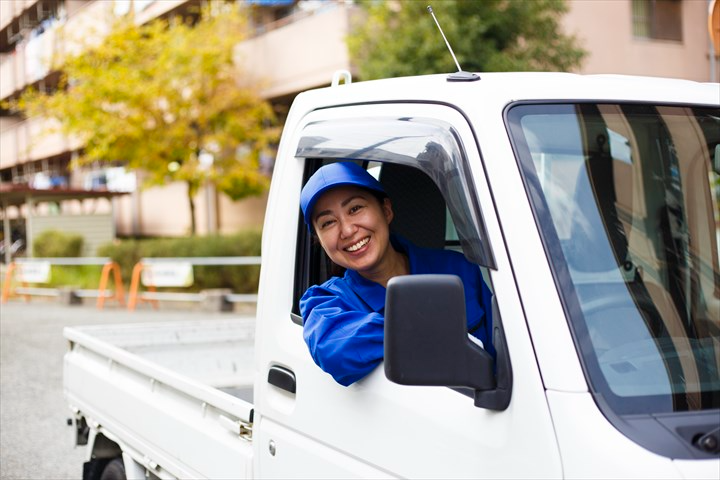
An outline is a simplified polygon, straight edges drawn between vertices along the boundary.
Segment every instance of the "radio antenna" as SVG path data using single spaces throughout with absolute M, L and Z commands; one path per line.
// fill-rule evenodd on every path
M 466 72 L 462 71 L 459 63 L 437 19 L 434 14 L 432 7 L 428 4 L 427 9 L 430 14 L 435 22 L 457 67 L 458 72 L 448 75 L 447 80 L 450 81 L 475 81 L 480 79 L 480 77 L 474 73 Z

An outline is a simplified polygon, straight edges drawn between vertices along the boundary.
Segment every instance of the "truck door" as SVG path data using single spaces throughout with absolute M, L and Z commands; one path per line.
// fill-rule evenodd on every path
M 460 112 L 447 106 L 414 104 L 379 104 L 319 110 L 305 117 L 289 142 L 281 144 L 268 209 L 263 254 L 267 260 L 261 275 L 261 296 L 272 292 L 273 301 L 260 297 L 258 333 L 255 431 L 257 472 L 259 477 L 376 478 L 409 477 L 455 478 L 558 477 L 562 475 L 559 455 L 544 392 L 497 217 L 472 129 Z M 496 300 L 498 321 L 501 317 L 513 373 L 512 394 L 508 406 L 494 410 L 475 406 L 474 399 L 461 389 L 396 385 L 385 377 L 382 366 L 349 387 L 342 387 L 314 363 L 303 340 L 298 300 L 309 286 L 321 283 L 337 272 L 304 226 L 298 205 L 303 182 L 321 165 L 337 161 L 354 161 L 366 168 L 383 183 L 394 205 L 395 217 L 390 229 L 419 246 L 459 250 L 480 269 Z M 294 264 L 294 277 L 281 274 Z

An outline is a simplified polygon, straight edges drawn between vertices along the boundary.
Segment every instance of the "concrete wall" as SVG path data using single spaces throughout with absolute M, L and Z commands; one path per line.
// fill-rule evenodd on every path
M 249 197 L 238 202 L 234 202 L 224 195 L 220 195 L 219 201 L 220 233 L 229 234 L 242 230 L 250 228 L 261 228 L 263 224 L 268 198 L 267 193 L 256 197 Z
M 190 213 L 186 186 L 182 183 L 174 183 L 164 186 L 143 189 L 140 194 L 134 193 L 115 199 L 114 208 L 118 235 L 129 236 L 139 234 L 153 236 L 181 236 L 190 234 Z M 197 234 L 204 235 L 217 233 L 230 234 L 247 228 L 260 228 L 263 224 L 267 200 L 267 193 L 237 201 L 233 201 L 225 195 L 200 189 L 195 199 Z M 208 199 L 211 204 L 208 210 Z

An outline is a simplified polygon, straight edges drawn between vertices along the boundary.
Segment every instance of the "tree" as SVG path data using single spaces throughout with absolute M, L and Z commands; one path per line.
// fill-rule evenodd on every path
M 80 140 L 84 146 L 73 166 L 124 161 L 129 169 L 142 169 L 146 174 L 146 185 L 160 185 L 173 181 L 184 181 L 187 187 L 193 235 L 196 231 L 194 198 L 200 187 L 209 182 L 234 200 L 264 192 L 269 181 L 259 170 L 259 155 L 277 136 L 272 108 L 258 96 L 256 87 L 241 75 L 233 60 L 234 47 L 245 38 L 246 16 L 237 5 L 213 4 L 215 11 L 205 10 L 196 25 L 178 20 L 156 20 L 146 25 L 137 25 L 131 16 L 119 18 L 102 41 L 93 46 L 85 46 L 81 53 L 56 60 L 63 73 L 60 90 L 49 93 L 33 90 L 26 91 L 16 106 L 30 116 L 38 115 L 55 119 L 64 134 Z
M 585 52 L 577 46 L 575 38 L 560 33 L 559 20 L 567 8 L 563 0 L 436 0 L 432 2 L 410 1 L 384 1 L 364 0 L 360 4 L 365 12 L 363 20 L 357 23 L 348 37 L 348 45 L 352 60 L 358 67 L 361 78 L 369 79 L 448 72 L 458 70 L 427 8 L 428 2 L 433 6 L 433 10 L 463 70 L 473 72 L 502 71 L 566 71 L 580 64 Z

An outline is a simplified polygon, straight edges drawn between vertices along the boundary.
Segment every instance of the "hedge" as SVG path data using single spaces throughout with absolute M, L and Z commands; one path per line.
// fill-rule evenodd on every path
M 205 236 L 174 238 L 135 239 L 119 240 L 100 246 L 97 255 L 109 257 L 120 265 L 124 283 L 129 288 L 133 267 L 141 258 L 176 257 L 254 256 L 260 256 L 261 238 L 261 230 L 246 230 L 233 235 L 219 236 Z M 213 288 L 228 288 L 237 293 L 253 293 L 257 291 L 259 276 L 259 266 L 193 266 L 194 285 L 183 291 L 196 291 Z
M 34 257 L 81 257 L 84 240 L 82 236 L 78 234 L 66 233 L 56 230 L 44 230 L 33 239 L 33 253 Z

